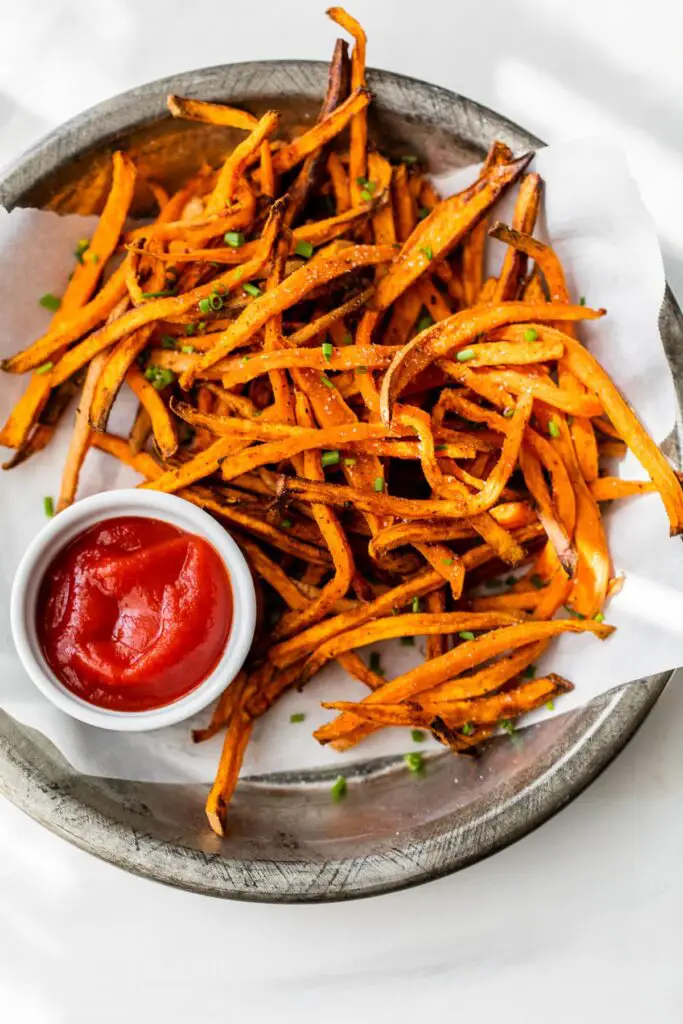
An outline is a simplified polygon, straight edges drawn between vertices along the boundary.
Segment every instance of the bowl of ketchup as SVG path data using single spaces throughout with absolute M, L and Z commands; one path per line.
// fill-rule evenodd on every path
M 88 497 L 62 512 L 45 526 L 26 551 L 14 580 L 11 603 L 11 624 L 17 651 L 30 678 L 55 705 L 83 722 L 105 728 L 132 731 L 150 730 L 182 721 L 206 707 L 225 689 L 244 663 L 253 639 L 256 610 L 254 583 L 243 554 L 225 529 L 201 509 L 173 495 L 144 490 L 119 490 Z

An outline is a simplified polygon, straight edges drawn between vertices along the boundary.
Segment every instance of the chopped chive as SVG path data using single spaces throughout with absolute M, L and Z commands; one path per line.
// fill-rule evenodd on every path
M 295 250 L 295 254 L 301 257 L 308 259 L 312 256 L 314 250 L 311 242 L 303 240 L 301 240 L 296 243 Z
M 514 723 L 509 719 L 502 719 L 499 724 L 502 729 L 506 732 L 510 734 L 514 731 Z
M 454 560 L 453 558 L 444 558 L 443 560 L 442 558 L 442 563 L 447 566 L 449 566 L 453 564 Z
M 74 255 L 77 260 L 80 264 L 84 263 L 83 257 L 91 245 L 89 239 L 80 239 L 76 244 Z
M 535 677 L 537 670 L 537 665 L 531 664 L 526 668 L 522 674 L 523 678 L 532 679 Z
M 291 519 L 287 518 L 281 520 L 280 526 L 283 528 L 287 529 L 292 527 L 293 523 Z
M 471 723 L 467 722 L 462 725 L 460 732 L 461 731 L 463 735 L 468 736 L 474 734 L 474 727 Z
M 506 407 L 503 411 L 502 415 L 506 418 L 511 418 L 514 416 L 515 410 L 513 407 Z
M 50 372 L 53 368 L 54 364 L 50 361 L 49 361 L 36 368 L 34 372 L 38 375 L 44 375 Z
M 406 154 L 400 157 L 401 162 L 407 165 L 412 165 L 418 162 L 418 156 L 413 154 Z
M 549 436 L 556 439 L 560 437 L 561 435 L 560 429 L 558 425 L 555 420 L 551 419 L 548 424 L 548 432 Z
M 530 328 L 525 330 L 523 336 L 525 341 L 530 342 L 536 341 L 539 336 L 537 330 Z
M 456 353 L 456 360 L 460 362 L 465 362 L 469 361 L 474 358 L 475 358 L 476 354 L 475 350 L 471 348 L 460 351 Z
M 327 374 L 322 374 L 320 378 L 321 383 L 325 386 L 331 389 L 335 389 L 335 384 L 325 375 Z
M 340 775 L 337 778 L 333 784 L 330 791 L 331 798 L 333 802 L 339 802 L 346 796 L 347 790 L 347 785 L 345 777 Z
M 152 299 L 173 296 L 177 293 L 175 288 L 168 288 L 162 290 L 150 292 L 141 292 L 141 297 L 144 299 Z
M 425 219 L 428 215 L 430 211 L 427 207 L 422 206 L 418 208 L 418 219 L 421 220 Z
M 548 700 L 550 701 L 546 702 L 546 706 L 547 710 L 552 711 L 556 710 L 555 709 L 555 705 L 553 700 Z
M 384 480 L 380 477 L 376 477 L 374 481 L 374 491 L 380 493 L 384 491 Z
M 199 333 L 203 333 L 206 329 L 207 325 L 207 321 L 200 321 L 197 325 L 197 330 Z
M 244 233 L 239 232 L 229 231 L 224 234 L 224 242 L 230 247 L 236 249 L 242 247 L 245 243 Z
M 435 322 L 429 313 L 425 313 L 427 314 L 422 315 L 418 321 L 416 328 L 418 333 L 420 333 L 425 330 L 434 325 Z
M 322 352 L 324 357 L 326 361 L 330 361 L 333 354 L 333 345 L 327 341 L 322 344 Z
M 379 652 L 374 651 L 370 653 L 369 667 L 371 671 L 384 676 L 384 671 L 381 665 L 381 657 Z
M 346 457 L 344 460 L 344 465 L 351 467 L 351 466 L 355 466 L 357 462 L 357 459 L 353 457 Z
M 422 754 L 418 752 L 405 753 L 403 758 L 409 770 L 414 774 L 418 774 L 422 772 L 424 768 L 424 762 Z
M 147 367 L 145 371 L 145 377 L 152 385 L 155 389 L 160 391 L 171 384 L 175 379 L 175 374 L 171 370 L 152 364 Z
M 435 446 L 435 451 L 443 451 L 447 450 L 448 446 L 446 443 L 441 443 L 436 445 Z
M 563 605 L 564 609 L 570 617 L 581 620 L 586 620 L 586 615 L 574 609 L 567 605 Z
M 348 346 L 354 344 L 354 340 L 352 335 L 348 333 L 344 335 L 342 341 L 343 345 Z
M 199 300 L 198 304 L 198 308 L 201 313 L 207 314 L 211 312 L 211 306 L 209 298 L 204 298 Z
M 462 640 L 467 641 L 471 641 L 475 640 L 475 634 L 470 631 L 461 631 L 457 634 Z
M 415 645 L 415 640 L 413 636 L 404 636 L 400 638 L 401 646 L 411 647 Z
M 46 517 L 51 518 L 55 516 L 54 501 L 52 496 L 44 496 L 44 510 Z
M 96 265 L 99 261 L 99 256 L 95 251 L 90 250 L 85 257 L 86 260 Z
M 223 297 L 215 292 L 210 295 L 208 300 L 210 308 L 213 312 L 217 312 L 223 308 L 224 302 Z
M 46 293 L 38 300 L 40 305 L 44 308 L 55 313 L 60 308 L 61 302 L 60 298 L 51 293 Z
M 356 181 L 359 186 L 365 189 L 372 195 L 376 191 L 377 185 L 375 182 L 362 177 L 358 177 Z
M 167 349 L 176 349 L 176 340 L 173 336 L 167 335 L 161 335 L 161 342 L 162 348 Z
M 411 729 L 411 738 L 414 742 L 419 743 L 423 742 L 426 738 L 425 733 L 418 729 Z
M 306 715 L 302 712 L 297 712 L 299 713 L 294 713 L 290 715 L 290 723 L 294 724 L 299 723 L 305 721 Z
M 508 576 L 505 580 L 504 582 L 509 586 L 514 586 L 518 582 L 516 577 L 512 576 Z
M 420 250 L 430 262 L 433 258 L 433 249 L 430 245 L 425 247 L 421 247 Z
M 419 613 L 421 610 L 421 603 L 419 597 L 413 597 L 411 607 L 413 613 Z
M 321 458 L 321 464 L 323 468 L 338 464 L 341 458 L 339 450 L 323 451 Z
M 367 189 L 362 189 L 360 192 L 361 199 L 365 202 L 371 202 L 373 198 L 372 193 Z
M 595 622 L 601 623 L 604 621 L 605 617 L 604 613 L 599 612 L 593 617 Z
M 579 304 L 582 306 L 585 306 L 586 304 L 586 298 L 585 296 L 581 296 L 579 300 Z
M 535 589 L 543 589 L 546 585 L 545 581 L 537 574 L 533 574 L 530 578 L 530 582 Z
M 243 290 L 248 294 L 253 297 L 260 297 L 262 293 L 261 289 L 256 285 L 250 282 L 248 282 L 243 285 Z
M 181 352 L 185 354 L 192 354 L 196 351 L 193 345 L 182 345 L 181 348 Z
M 185 327 L 185 333 L 187 336 L 191 336 L 195 333 L 196 327 L 196 323 L 188 323 Z

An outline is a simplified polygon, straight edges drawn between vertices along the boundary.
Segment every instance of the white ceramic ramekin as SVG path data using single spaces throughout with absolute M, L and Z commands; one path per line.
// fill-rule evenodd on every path
M 198 507 L 176 496 L 151 490 L 123 489 L 102 493 L 83 499 L 51 519 L 30 544 L 19 566 L 13 583 L 10 612 L 13 637 L 20 660 L 32 681 L 53 704 L 76 719 L 101 728 L 119 731 L 147 731 L 178 723 L 205 708 L 221 693 L 243 665 L 253 639 L 256 614 L 255 590 L 250 570 L 239 548 L 224 528 Z M 210 543 L 220 556 L 229 574 L 233 595 L 233 620 L 224 652 L 214 671 L 190 693 L 170 704 L 149 711 L 125 712 L 98 707 L 83 700 L 66 688 L 55 676 L 42 653 L 36 630 L 36 602 L 43 575 L 57 552 L 84 530 L 104 520 L 122 516 L 135 516 L 158 519 L 200 536 Z

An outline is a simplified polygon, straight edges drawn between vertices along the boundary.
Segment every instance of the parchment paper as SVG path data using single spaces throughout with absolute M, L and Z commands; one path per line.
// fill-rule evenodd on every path
M 609 311 L 603 320 L 582 326 L 580 334 L 611 375 L 659 443 L 673 428 L 676 406 L 673 384 L 656 326 L 665 288 L 662 261 L 653 225 L 620 153 L 603 141 L 587 139 L 540 150 L 534 165 L 546 181 L 544 228 L 563 261 L 572 294 Z M 9 596 L 12 578 L 25 547 L 44 523 L 43 497 L 57 494 L 72 419 L 69 414 L 53 444 L 25 464 L 0 477 L 0 707 L 48 736 L 78 771 L 94 775 L 166 782 L 209 781 L 213 776 L 220 740 L 197 746 L 191 743 L 188 723 L 151 733 L 130 735 L 111 733 L 78 723 L 51 706 L 24 674 L 13 648 L 9 627 Z M 604 644 L 588 636 L 567 636 L 554 643 L 540 666 L 572 679 L 576 691 L 557 701 L 555 714 L 571 709 L 620 684 L 683 664 L 683 545 L 668 536 L 668 523 L 658 497 L 648 495 L 615 504 L 605 517 L 615 572 L 626 574 L 625 588 L 609 604 L 607 619 L 619 628 Z M 48 291 L 61 294 L 72 266 L 75 243 L 93 232 L 94 219 L 24 210 L 0 214 L 0 357 L 23 347 L 45 330 L 50 315 L 38 305 L 38 298 Z M 247 773 L 297 769 L 414 749 L 407 730 L 384 730 L 356 751 L 342 756 L 320 747 L 309 734 L 330 715 L 319 707 L 323 699 L 356 699 L 366 691 L 332 664 L 301 694 L 289 694 L 258 724 L 243 767 Z M 95 450 L 87 457 L 79 496 L 114 487 L 135 485 L 137 476 Z M 379 645 L 388 678 L 419 662 L 425 641 L 418 637 L 415 648 L 402 647 L 396 642 Z M 5 375 L 0 378 L 0 417 L 4 419 L 27 379 Z M 123 430 L 130 424 L 133 404 L 124 394 L 117 402 L 110 428 Z M 476 172 L 468 168 L 436 181 L 444 194 L 465 186 Z M 642 478 L 640 467 L 630 457 L 614 469 L 621 477 Z M 511 202 L 504 200 L 495 215 L 509 222 Z M 289 724 L 292 711 L 306 712 L 305 723 Z

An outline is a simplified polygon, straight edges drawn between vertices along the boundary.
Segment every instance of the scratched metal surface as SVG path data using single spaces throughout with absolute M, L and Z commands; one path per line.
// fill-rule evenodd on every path
M 75 772 L 47 740 L 0 712 L 0 791 L 43 825 L 84 849 L 127 870 L 164 883 L 210 895 L 268 902 L 317 902 L 367 896 L 422 882 L 462 868 L 491 854 L 537 827 L 586 787 L 628 741 L 663 690 L 671 674 L 664 673 L 609 693 L 587 707 L 525 731 L 521 747 L 504 738 L 490 743 L 478 760 L 435 754 L 423 779 L 412 778 L 397 759 L 365 761 L 348 773 L 349 793 L 342 806 L 329 803 L 329 786 L 335 770 L 247 778 L 240 782 L 231 811 L 229 835 L 222 841 L 207 829 L 203 814 L 204 787 L 143 784 L 85 777 Z M 114 145 L 129 149 L 144 172 L 171 186 L 204 160 L 216 160 L 234 141 L 231 130 L 176 122 L 165 116 L 165 95 L 170 92 L 243 104 L 258 114 L 272 105 L 283 111 L 285 129 L 311 120 L 324 90 L 326 67 L 318 62 L 263 62 L 212 68 L 172 77 L 131 91 L 82 114 L 46 138 L 0 178 L 0 202 L 6 206 L 31 205 L 62 211 L 97 212 L 107 191 L 108 155 Z M 519 152 L 540 142 L 522 129 L 468 99 L 420 81 L 376 70 L 368 76 L 374 96 L 371 136 L 388 152 L 418 152 L 435 171 L 465 164 L 481 156 L 494 136 L 503 139 Z M 668 291 L 659 326 L 678 383 L 682 379 L 683 317 Z M 141 188 L 136 212 L 144 213 L 148 198 Z M 669 444 L 679 451 L 680 423 Z

